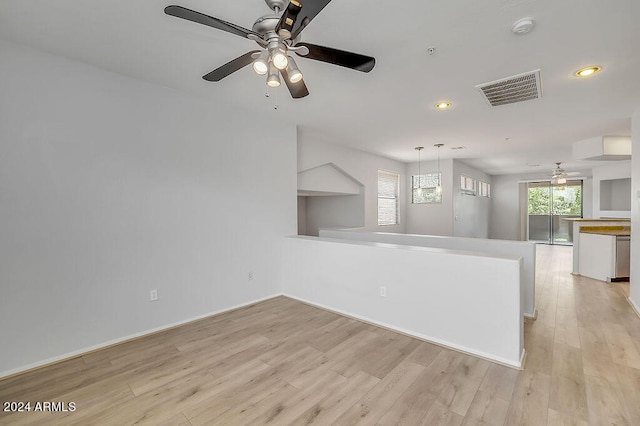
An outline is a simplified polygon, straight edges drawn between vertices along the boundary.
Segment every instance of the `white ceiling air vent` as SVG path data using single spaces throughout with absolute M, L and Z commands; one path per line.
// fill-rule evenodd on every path
M 482 84 L 476 86 L 482 93 L 487 101 L 491 106 L 497 106 L 531 100 L 541 98 L 542 92 L 540 77 L 540 69 Z

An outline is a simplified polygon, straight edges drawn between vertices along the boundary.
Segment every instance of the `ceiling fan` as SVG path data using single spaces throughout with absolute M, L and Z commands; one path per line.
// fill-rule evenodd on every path
M 564 169 L 561 168 L 561 162 L 556 162 L 556 168 L 552 170 L 551 181 L 552 184 L 564 185 L 567 181 L 566 177 L 574 175 L 579 175 L 579 172 L 571 172 L 567 173 Z
M 293 58 L 292 54 L 364 72 L 370 72 L 375 64 L 375 58 L 368 56 L 313 44 L 300 42 L 300 33 L 321 10 L 328 4 L 331 0 L 264 0 L 274 13 L 263 16 L 257 19 L 250 30 L 229 22 L 176 5 L 167 6 L 164 10 L 166 14 L 225 31 L 254 41 L 259 45 L 259 49 L 248 52 L 234 59 L 203 76 L 206 81 L 219 81 L 236 71 L 252 63 L 254 71 L 260 75 L 267 75 L 267 85 L 271 87 L 279 87 L 281 74 L 293 98 L 301 98 L 307 96 L 309 92 L 303 80 L 302 74 Z

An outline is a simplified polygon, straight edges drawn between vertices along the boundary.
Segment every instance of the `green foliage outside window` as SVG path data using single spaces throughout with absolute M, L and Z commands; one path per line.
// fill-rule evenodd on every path
M 556 186 L 552 187 L 546 186 L 530 187 L 528 191 L 528 213 L 531 215 L 546 215 L 550 214 L 557 215 L 580 216 L 582 213 L 581 209 L 582 203 L 582 189 L 581 185 L 567 185 L 559 187 Z M 554 192 L 551 197 L 551 187 Z M 552 207 L 549 199 L 552 198 Z

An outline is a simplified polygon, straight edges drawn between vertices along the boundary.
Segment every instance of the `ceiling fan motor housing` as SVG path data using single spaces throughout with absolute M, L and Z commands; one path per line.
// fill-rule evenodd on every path
M 265 2 L 270 9 L 275 10 L 278 8 L 278 10 L 282 11 L 288 5 L 289 1 L 290 0 L 265 0 Z
M 276 14 L 269 14 L 271 15 L 266 15 L 257 19 L 253 25 L 252 30 L 256 32 L 261 34 L 265 34 L 269 32 L 274 32 L 277 25 L 280 19 L 280 15 Z

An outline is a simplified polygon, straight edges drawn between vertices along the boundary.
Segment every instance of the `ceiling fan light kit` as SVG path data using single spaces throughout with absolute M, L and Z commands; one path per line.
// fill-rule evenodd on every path
M 551 184 L 556 185 L 562 185 L 566 184 L 567 180 L 566 178 L 568 174 L 565 171 L 565 170 L 560 167 L 562 163 L 560 162 L 556 162 L 557 167 L 552 171 Z
M 208 81 L 218 81 L 251 63 L 254 70 L 258 75 L 267 75 L 266 84 L 270 87 L 278 87 L 282 76 L 292 97 L 299 98 L 307 96 L 309 92 L 304 82 L 302 73 L 293 59 L 291 53 L 295 53 L 299 56 L 352 69 L 366 73 L 372 70 L 375 65 L 375 58 L 368 56 L 323 46 L 300 42 L 300 33 L 321 10 L 328 4 L 331 0 L 264 0 L 274 13 L 258 18 L 250 30 L 229 22 L 176 5 L 167 6 L 164 10 L 166 14 L 228 32 L 254 41 L 260 46 L 261 50 L 249 52 L 227 63 L 202 77 Z
M 274 62 L 270 62 L 269 65 L 269 71 L 267 79 L 267 85 L 272 88 L 279 87 L 281 83 L 280 82 L 279 70 L 277 68 L 273 63 Z
M 269 66 L 269 55 L 267 51 L 263 50 L 255 60 L 253 63 L 253 68 L 256 73 L 260 75 L 264 75 L 267 74 Z
M 288 61 L 288 64 L 286 68 L 288 77 L 290 82 L 295 84 L 302 80 L 303 76 L 301 71 L 298 69 L 297 65 L 294 60 L 291 56 Z

